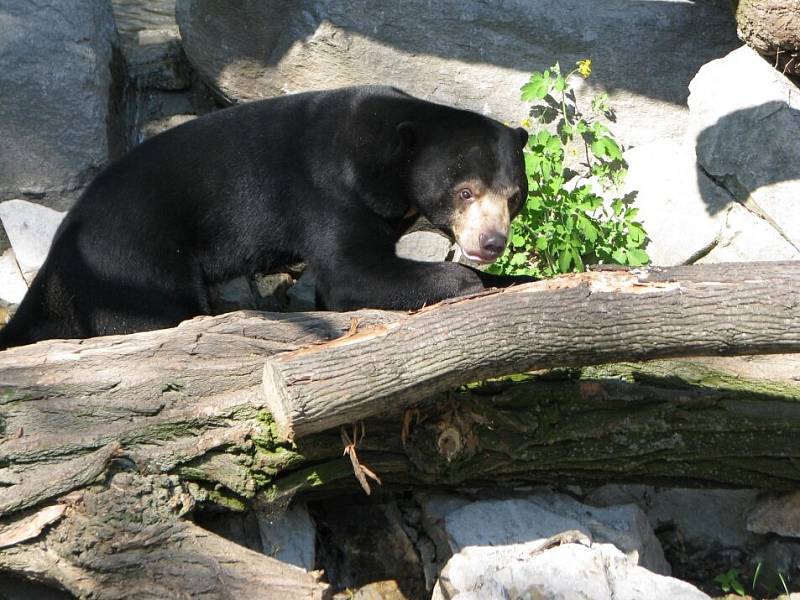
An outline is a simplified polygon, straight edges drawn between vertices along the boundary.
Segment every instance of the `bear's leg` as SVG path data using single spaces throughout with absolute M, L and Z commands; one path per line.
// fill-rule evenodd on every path
M 333 268 L 320 269 L 319 265 L 313 265 L 319 293 L 326 308 L 333 310 L 352 310 L 360 308 L 376 308 L 402 310 L 413 310 L 448 298 L 480 292 L 489 287 L 503 287 L 532 280 L 529 278 L 518 278 L 502 276 L 491 276 L 461 264 L 445 262 L 420 262 L 400 258 L 394 255 L 373 255 L 359 263 L 341 262 Z

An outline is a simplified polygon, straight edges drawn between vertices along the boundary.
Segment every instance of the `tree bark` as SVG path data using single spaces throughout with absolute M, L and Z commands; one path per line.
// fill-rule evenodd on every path
M 774 63 L 777 68 L 787 75 L 800 75 L 800 0 L 734 0 L 734 7 L 737 23 L 737 28 L 740 39 Z
M 382 326 L 368 328 L 345 338 L 283 354 L 267 360 L 264 371 L 264 395 L 282 434 L 292 439 L 362 419 L 466 383 L 487 377 L 544 368 L 590 365 L 621 360 L 646 360 L 663 357 L 773 353 L 800 351 L 800 306 L 797 301 L 800 263 L 758 263 L 590 272 L 516 287 L 471 298 L 450 300 Z
M 340 487 L 357 485 L 353 470 L 362 464 L 377 472 L 387 486 L 545 483 L 651 482 L 660 484 L 796 489 L 800 478 L 800 385 L 792 381 L 761 381 L 733 376 L 686 363 L 650 363 L 569 371 L 566 377 L 523 378 L 441 392 L 478 379 L 528 366 L 589 363 L 612 357 L 638 358 L 673 354 L 767 352 L 796 348 L 800 342 L 796 287 L 799 265 L 776 264 L 640 271 L 634 276 L 611 272 L 575 276 L 449 302 L 410 315 L 377 311 L 275 315 L 240 313 L 194 319 L 172 330 L 79 341 L 50 341 L 0 352 L 0 568 L 60 586 L 83 598 L 216 597 L 323 597 L 327 592 L 315 574 L 304 574 L 201 530 L 187 519 L 197 501 L 239 510 L 254 502 L 278 509 L 298 492 L 335 493 Z M 344 413 L 336 425 L 365 418 L 366 437 L 356 440 L 357 459 L 343 458 L 340 428 L 300 436 L 295 445 L 281 441 L 267 406 L 262 379 L 264 360 L 285 351 L 290 359 L 364 347 L 372 350 L 341 357 L 345 373 L 356 355 L 367 378 L 375 374 L 374 393 L 392 393 L 393 378 L 382 379 L 377 352 L 384 346 L 411 349 L 411 355 L 386 357 L 389 367 L 433 369 L 441 358 L 446 374 L 432 375 L 395 405 Z M 339 384 L 357 391 L 361 380 Z M 395 343 L 400 333 L 409 345 Z
M 52 527 L 39 539 L 21 539 L 0 551 L 0 570 L 11 571 L 66 590 L 81 598 L 115 599 L 198 598 L 237 600 L 244 597 L 291 600 L 324 598 L 328 596 L 328 586 L 319 582 L 320 572 L 309 573 L 243 547 L 204 530 L 182 517 L 192 508 L 194 501 L 175 477 L 142 475 L 117 471 L 104 484 L 90 486 L 19 520 L 30 520 L 46 512 Z M 34 528 L 29 537 L 37 538 Z

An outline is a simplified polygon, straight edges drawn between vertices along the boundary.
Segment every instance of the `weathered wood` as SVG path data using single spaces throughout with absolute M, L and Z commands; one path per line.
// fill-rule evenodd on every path
M 800 0 L 735 0 L 734 5 L 738 34 L 740 39 L 766 57 L 780 70 L 787 75 L 800 75 Z
M 521 379 L 490 382 L 444 395 L 432 404 L 414 410 L 411 430 L 404 444 L 400 435 L 402 416 L 395 412 L 365 421 L 366 434 L 358 448 L 359 460 L 378 473 L 387 486 L 512 486 L 516 484 L 555 484 L 600 485 L 611 482 L 680 486 L 798 489 L 800 476 L 800 383 L 793 380 L 764 380 L 738 375 L 739 365 L 733 371 L 712 363 L 668 360 L 637 364 L 617 364 Z M 296 450 L 304 459 L 275 478 L 267 493 L 275 500 L 301 492 L 334 493 L 338 485 L 357 487 L 349 460 L 340 456 L 338 431 L 326 431 L 298 439 Z
M 283 314 L 233 313 L 219 317 L 204 317 L 185 322 L 175 329 L 87 340 L 54 340 L 0 352 L 0 484 L 0 513 L 24 507 L 23 497 L 39 501 L 84 485 L 99 473 L 80 469 L 83 460 L 92 462 L 91 455 L 110 445 L 119 445 L 143 472 L 168 472 L 217 448 L 243 445 L 260 430 L 265 413 L 259 385 L 265 356 L 342 335 L 350 329 L 352 317 L 378 324 L 394 318 L 391 313 L 363 311 L 349 315 L 331 313 Z M 256 487 L 252 481 L 242 485 Z
M 775 353 L 800 351 L 800 305 L 798 295 L 800 263 L 753 263 L 603 271 L 566 276 L 464 299 L 452 300 L 333 341 L 268 358 L 264 370 L 264 396 L 282 434 L 291 440 L 365 418 L 484 377 L 544 368 L 587 365 L 622 360 L 645 360 L 662 357 Z
M 175 477 L 157 476 L 146 477 L 121 471 L 110 478 L 107 485 L 97 486 L 74 493 L 64 500 L 69 504 L 53 519 L 55 523 L 40 537 L 0 550 L 0 568 L 67 590 L 79 597 L 103 600 L 185 598 L 232 599 L 246 598 L 283 599 L 320 599 L 328 597 L 328 585 L 319 582 L 320 573 L 310 573 L 245 548 L 202 529 L 181 516 L 192 509 L 193 500 Z
M 0 522 L 0 568 L 62 586 L 80 597 L 179 597 L 181 593 L 203 597 L 237 597 L 268 589 L 264 597 L 314 597 L 321 588 L 314 578 L 295 580 L 293 573 L 202 531 L 184 517 L 190 503 L 201 499 L 240 509 L 250 500 L 281 502 L 303 489 L 336 491 L 338 485 L 355 485 L 351 460 L 342 456 L 339 428 L 299 438 L 297 447 L 278 441 L 261 382 L 263 362 L 276 352 L 313 356 L 317 347 L 299 348 L 340 336 L 340 342 L 318 346 L 322 353 L 362 346 L 369 339 L 393 349 L 414 348 L 408 356 L 360 354 L 364 379 L 386 359 L 406 377 L 443 359 L 449 371 L 414 388 L 423 421 L 413 426 L 404 445 L 400 435 L 401 416 L 411 392 L 379 418 L 366 420 L 366 437 L 358 446 L 358 458 L 390 485 L 439 485 L 638 481 L 674 485 L 742 486 L 782 489 L 798 487 L 800 417 L 797 384 L 737 381 L 714 375 L 710 385 L 673 367 L 637 366 L 639 375 L 586 371 L 582 380 L 524 382 L 496 389 L 474 388 L 430 400 L 430 392 L 528 365 L 595 362 L 594 343 L 609 356 L 640 358 L 666 352 L 769 352 L 798 347 L 796 265 L 753 265 L 705 270 L 695 268 L 642 272 L 635 277 L 616 273 L 579 276 L 442 304 L 411 315 L 373 311 L 281 315 L 237 314 L 192 320 L 173 330 L 83 341 L 51 341 L 0 353 L 0 505 L 10 512 Z M 107 463 L 125 472 L 92 484 Z M 40 487 L 29 482 L 58 482 L 58 491 L 29 495 Z M 394 384 L 377 377 L 375 391 L 384 393 Z M 547 297 L 557 308 L 537 308 Z M 396 332 L 401 332 L 408 344 L 397 344 Z M 60 503 L 44 512 L 41 502 Z M 650 381 L 638 383 L 647 367 Z M 360 331 L 350 335 L 354 318 Z M 694 327 L 694 337 L 679 337 Z M 660 348 L 652 340 L 669 341 Z

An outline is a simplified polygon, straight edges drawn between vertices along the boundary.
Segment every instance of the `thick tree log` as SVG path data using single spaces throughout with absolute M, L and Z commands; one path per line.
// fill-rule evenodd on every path
M 264 395 L 283 436 L 293 439 L 375 415 L 468 382 L 492 376 L 543 368 L 589 365 L 622 360 L 645 360 L 662 357 L 774 353 L 800 351 L 800 304 L 798 300 L 799 263 L 759 263 L 601 271 L 558 278 L 440 304 L 385 325 L 370 328 L 342 339 L 275 356 L 265 362 Z
M 800 483 L 800 383 L 793 380 L 775 381 L 743 377 L 715 364 L 672 360 L 635 364 L 616 364 L 520 379 L 492 381 L 453 392 L 413 411 L 413 425 L 404 443 L 399 434 L 401 416 L 397 412 L 365 421 L 366 436 L 358 445 L 358 459 L 379 474 L 385 485 L 488 486 L 541 483 L 595 485 L 611 482 L 682 486 L 796 489 Z M 340 439 L 338 431 L 327 431 L 298 439 L 296 451 L 304 457 L 293 472 L 286 472 L 275 478 L 267 493 L 274 499 L 303 490 L 328 492 L 338 484 L 356 486 L 351 463 L 334 451 Z
M 108 458 L 101 450 L 115 444 L 145 472 L 167 472 L 218 447 L 243 444 L 259 432 L 266 414 L 259 381 L 265 356 L 339 336 L 349 330 L 353 318 L 380 325 L 395 317 L 390 313 L 363 311 L 351 314 L 321 313 L 264 316 L 257 313 L 239 313 L 195 319 L 170 330 L 88 340 L 52 341 L 0 352 L 0 485 L 9 486 L 0 491 L 0 516 L 86 484 L 102 471 Z M 87 470 L 84 464 L 96 466 L 97 471 Z M 242 486 L 253 486 L 253 481 L 242 481 Z
M 50 505 L 23 520 L 45 513 L 52 527 L 43 538 L 36 539 L 37 529 L 30 530 L 30 538 L 0 551 L 0 569 L 14 572 L 64 589 L 81 598 L 114 599 L 200 598 L 217 599 L 263 598 L 292 600 L 299 599 L 320 599 L 328 597 L 328 586 L 319 582 L 320 573 L 309 573 L 247 549 L 211 533 L 180 517 L 193 507 L 193 499 L 174 477 L 145 477 L 120 471 L 111 477 L 106 485 L 98 485 L 70 495 L 59 504 Z
M 282 449 L 263 457 L 254 469 L 255 440 L 269 440 L 270 428 L 259 386 L 264 356 L 339 336 L 350 329 L 352 317 L 379 324 L 394 318 L 392 314 L 364 311 L 351 315 L 329 314 L 273 315 L 238 313 L 189 321 L 172 330 L 88 340 L 52 341 L 0 353 L 0 517 L 0 569 L 67 589 L 79 597 L 110 599 L 193 597 L 204 598 L 319 598 L 328 592 L 315 576 L 241 548 L 180 518 L 186 507 L 172 515 L 171 509 L 199 498 L 225 503 L 253 497 L 267 472 L 273 473 L 292 458 Z M 135 464 L 139 475 L 63 496 L 67 491 L 88 486 L 112 464 Z M 176 481 L 157 474 L 180 470 L 195 475 L 189 495 Z M 61 496 L 55 504 L 25 512 L 18 511 Z
M 260 378 L 265 359 L 276 353 L 342 336 L 333 346 L 319 345 L 322 352 L 358 346 L 362 338 L 380 339 L 382 331 L 399 331 L 425 351 L 406 361 L 410 367 L 452 360 L 449 344 L 459 343 L 460 360 L 474 351 L 486 365 L 445 375 L 453 387 L 484 376 L 517 369 L 528 353 L 543 365 L 542 345 L 563 327 L 570 337 L 553 346 L 552 362 L 595 362 L 591 340 L 607 355 L 634 358 L 669 353 L 772 351 L 798 347 L 797 294 L 791 292 L 798 265 L 752 265 L 696 279 L 702 269 L 673 270 L 670 275 L 641 275 L 610 291 L 585 281 L 618 282 L 619 273 L 580 276 L 447 303 L 410 315 L 372 311 L 283 315 L 236 314 L 192 320 L 173 330 L 83 341 L 51 341 L 0 353 L 0 524 L 0 568 L 56 583 L 82 597 L 174 597 L 191 576 L 209 587 L 208 597 L 226 597 L 218 590 L 268 590 L 263 597 L 279 597 L 288 590 L 309 597 L 326 593 L 314 578 L 236 551 L 182 517 L 188 502 L 209 502 L 242 509 L 249 500 L 271 500 L 276 507 L 302 489 L 336 491 L 338 485 L 356 485 L 351 460 L 343 456 L 339 428 L 300 438 L 296 447 L 277 440 Z M 416 390 L 422 405 L 404 444 L 400 434 L 402 403 L 366 424 L 367 435 L 357 446 L 358 458 L 391 485 L 632 482 L 797 489 L 800 419 L 798 384 L 790 382 L 764 383 L 647 364 L 619 372 L 585 371 L 584 380 L 530 381 L 427 397 L 442 384 L 433 377 Z M 488 350 L 474 344 L 481 330 L 501 335 Z M 558 304 L 558 314 L 536 309 L 543 296 Z M 448 328 L 455 321 L 468 335 L 455 343 Z M 627 331 L 639 333 L 629 348 L 622 347 Z M 497 300 L 506 307 L 493 313 L 483 309 Z M 711 299 L 698 303 L 694 291 L 705 291 Z M 116 476 L 97 482 L 110 465 Z M 695 326 L 695 338 L 676 337 Z M 361 408 L 342 422 L 369 414 Z M 362 363 L 367 370 L 380 366 L 370 358 Z M 669 341 L 658 349 L 651 336 Z M 618 311 L 634 299 L 630 314 Z
M 800 0 L 734 0 L 734 8 L 736 16 L 738 34 L 741 40 L 772 61 L 778 69 L 788 75 L 800 75 Z

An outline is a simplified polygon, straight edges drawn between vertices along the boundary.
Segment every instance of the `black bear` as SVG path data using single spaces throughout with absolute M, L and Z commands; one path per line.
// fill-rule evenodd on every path
M 528 134 L 479 114 L 420 100 L 390 87 L 355 87 L 329 91 L 304 93 L 239 105 L 196 119 L 146 141 L 101 172 L 62 221 L 47 259 L 14 317 L 0 333 L 0 349 L 44 339 L 86 337 L 170 327 L 189 317 L 210 312 L 208 285 L 303 260 L 312 270 L 325 307 L 336 310 L 362 308 L 413 309 L 450 297 L 509 284 L 520 279 L 491 275 L 457 263 L 422 263 L 396 257 L 396 240 L 421 213 L 435 226 L 454 237 L 466 256 L 477 262 L 492 262 L 504 251 L 510 220 L 517 214 L 528 192 L 522 151 Z

